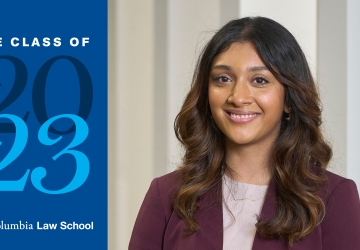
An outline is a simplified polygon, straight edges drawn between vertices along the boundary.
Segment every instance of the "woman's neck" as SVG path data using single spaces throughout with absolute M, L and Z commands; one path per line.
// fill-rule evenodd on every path
M 230 169 L 226 169 L 225 174 L 229 177 L 237 181 L 247 183 L 261 185 L 268 185 L 271 179 L 271 172 L 268 165 L 269 155 L 271 147 L 267 145 L 247 145 L 245 146 L 233 144 L 232 142 L 226 142 L 226 161 Z

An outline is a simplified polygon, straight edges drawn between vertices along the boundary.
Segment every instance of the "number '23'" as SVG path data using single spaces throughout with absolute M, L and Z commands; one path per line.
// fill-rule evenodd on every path
M 46 170 L 42 167 L 38 167 L 33 170 L 31 174 L 31 181 L 37 190 L 50 194 L 61 194 L 73 191 L 79 187 L 84 183 L 88 176 L 90 168 L 89 160 L 85 154 L 79 151 L 71 149 L 79 145 L 87 138 L 89 130 L 86 122 L 80 116 L 69 114 L 63 114 L 51 118 L 44 123 L 40 128 L 38 134 L 38 138 L 41 143 L 45 145 L 50 146 L 61 140 L 62 136 L 55 139 L 50 139 L 48 136 L 49 129 L 52 123 L 57 120 L 63 118 L 70 118 L 75 124 L 76 128 L 74 137 L 70 144 L 52 158 L 55 160 L 65 154 L 70 154 L 75 158 L 77 167 L 75 175 L 71 182 L 67 186 L 62 189 L 54 191 L 48 190 L 41 185 L 41 181 L 46 175 Z M 0 114 L 0 118 L 6 118 L 11 120 L 15 124 L 16 131 L 14 143 L 8 154 L 0 163 L 0 170 L 2 170 L 17 158 L 23 151 L 26 145 L 28 137 L 28 130 L 24 121 L 20 118 L 14 115 L 8 114 Z M 23 191 L 25 184 L 30 172 L 29 168 L 21 179 L 14 181 L 0 181 L 0 191 Z

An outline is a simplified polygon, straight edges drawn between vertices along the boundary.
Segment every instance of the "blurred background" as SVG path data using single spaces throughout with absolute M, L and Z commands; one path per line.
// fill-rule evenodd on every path
M 323 108 L 323 130 L 329 142 L 333 145 L 334 155 L 329 170 L 345 177 L 353 179 L 360 188 L 360 118 L 358 110 L 360 106 L 360 17 L 360 0 L 192 0 L 109 0 L 109 41 L 109 110 L 109 162 L 108 166 L 109 178 L 108 192 L 109 208 L 109 249 L 127 249 L 133 225 L 145 194 L 153 178 L 168 173 L 176 168 L 181 158 L 181 150 L 174 135 L 173 123 L 190 85 L 193 72 L 198 56 L 204 45 L 218 29 L 231 19 L 247 16 L 264 16 L 274 19 L 284 26 L 295 36 L 307 57 L 308 61 L 319 87 Z

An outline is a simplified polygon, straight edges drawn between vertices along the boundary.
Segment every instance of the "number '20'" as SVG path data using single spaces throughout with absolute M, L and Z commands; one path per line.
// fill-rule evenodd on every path
M 82 143 L 86 138 L 88 134 L 88 127 L 85 121 L 90 112 L 92 103 L 92 84 L 90 76 L 85 66 L 75 58 L 67 56 L 59 56 L 51 59 L 44 63 L 35 77 L 32 97 L 35 116 L 42 125 L 39 130 L 38 134 L 38 138 L 41 143 L 45 145 L 50 146 L 61 140 L 62 135 L 55 139 L 49 139 L 48 132 L 58 134 L 67 134 L 75 131 L 75 135 L 70 144 L 52 158 L 55 160 L 65 154 L 70 154 L 75 158 L 77 167 L 76 172 L 72 180 L 67 186 L 62 189 L 54 191 L 45 189 L 41 184 L 41 180 L 46 176 L 46 170 L 42 167 L 38 167 L 33 170 L 31 174 L 31 181 L 37 190 L 50 194 L 60 194 L 70 192 L 80 187 L 86 180 L 88 176 L 90 168 L 89 160 L 85 154 L 79 151 L 72 149 Z M 79 76 L 80 92 L 80 103 L 78 115 L 68 114 L 59 115 L 48 119 L 45 104 L 45 88 L 47 75 L 53 63 L 60 59 L 66 59 L 73 63 Z M 10 133 L 15 132 L 15 139 L 12 147 L 9 152 L 0 163 L 0 171 L 12 163 L 22 152 L 26 146 L 28 135 L 28 130 L 25 122 L 29 113 L 28 111 L 22 119 L 12 114 L 0 114 L 0 118 L 5 118 L 10 119 L 12 124 L 2 123 L 0 123 L 0 132 Z M 25 87 L 27 79 L 27 72 L 25 64 L 16 57 L 8 56 L 0 56 L 0 59 L 6 59 L 12 62 L 15 67 L 15 75 L 14 84 L 10 92 L 0 105 L 0 111 L 12 104 L 21 94 Z M 14 181 L 0 181 L 0 191 L 23 191 L 27 179 L 30 173 L 29 168 L 21 179 Z M 71 128 L 66 131 L 59 131 L 52 127 L 52 123 L 56 120 L 66 118 L 73 120 L 74 124 Z M 13 124 L 15 126 L 7 126 Z

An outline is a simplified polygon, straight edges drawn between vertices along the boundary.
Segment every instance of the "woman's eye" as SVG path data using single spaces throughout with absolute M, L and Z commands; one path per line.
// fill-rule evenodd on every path
M 223 83 L 231 81 L 231 79 L 225 76 L 218 76 L 220 77 L 216 77 L 215 76 L 214 81 L 217 82 Z
M 268 80 L 263 77 L 257 77 L 253 80 L 256 84 L 263 85 L 269 82 Z

